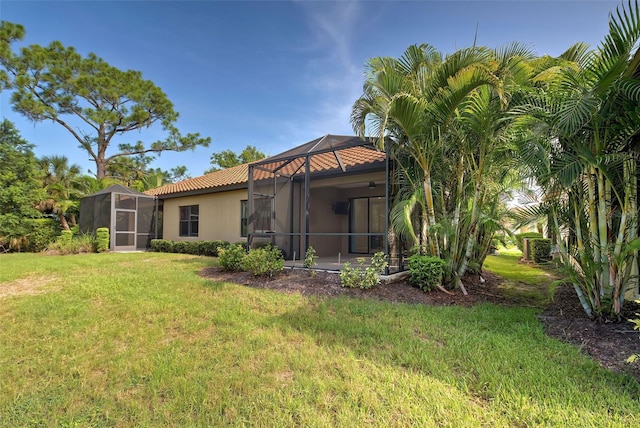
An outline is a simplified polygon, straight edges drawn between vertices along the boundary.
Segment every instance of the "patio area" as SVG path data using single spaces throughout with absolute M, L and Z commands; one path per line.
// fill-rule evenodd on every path
M 349 262 L 353 268 L 359 264 L 358 258 L 365 258 L 364 266 L 367 267 L 371 265 L 371 255 L 347 254 L 346 255 L 338 254 L 336 256 L 328 257 L 319 257 L 315 269 L 318 270 L 332 272 L 339 272 L 342 268 L 345 262 Z M 303 268 L 304 260 L 297 260 L 285 260 L 284 264 L 285 268 Z M 397 264 L 389 264 L 390 271 L 394 272 L 398 270 Z

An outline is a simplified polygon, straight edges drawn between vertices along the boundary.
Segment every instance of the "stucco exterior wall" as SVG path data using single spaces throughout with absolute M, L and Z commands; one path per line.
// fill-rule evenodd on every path
M 246 189 L 200 195 L 174 198 L 164 200 L 163 237 L 168 240 L 181 241 L 222 240 L 236 242 L 246 239 L 241 237 L 240 201 L 248 199 L 248 193 Z M 179 206 L 199 205 L 199 228 L 197 237 L 179 237 Z

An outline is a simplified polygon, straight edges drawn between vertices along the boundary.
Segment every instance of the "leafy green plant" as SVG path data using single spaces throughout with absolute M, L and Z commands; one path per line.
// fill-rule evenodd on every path
M 388 266 L 387 257 L 383 252 L 377 252 L 371 259 L 371 264 L 367 267 L 364 266 L 366 259 L 361 257 L 357 259 L 358 265 L 353 268 L 349 262 L 345 262 L 340 273 L 341 284 L 343 287 L 354 288 L 369 289 L 380 283 L 379 275 L 383 273 L 386 267 Z
M 284 267 L 284 261 L 281 250 L 275 246 L 267 245 L 263 247 L 251 249 L 245 256 L 242 263 L 243 268 L 257 276 L 266 276 L 271 277 L 278 273 L 283 271 Z
M 246 254 L 245 248 L 243 244 L 233 244 L 223 248 L 218 248 L 218 260 L 219 264 L 223 270 L 228 271 L 239 271 L 243 270 L 243 261 Z
M 26 222 L 27 229 L 25 242 L 27 246 L 22 249 L 31 252 L 40 252 L 47 248 L 50 244 L 56 240 L 60 230 L 59 223 L 53 219 L 31 219 Z
M 173 241 L 169 240 L 159 239 L 153 239 L 150 243 L 151 248 L 153 251 L 160 252 L 170 253 L 173 252 Z
M 430 291 L 442 283 L 443 275 L 443 271 L 445 264 L 444 260 L 437 257 L 426 256 L 418 254 L 414 254 L 409 259 L 409 283 L 414 286 L 426 291 Z
M 108 228 L 98 228 L 96 231 L 96 242 L 97 240 L 96 248 L 97 252 L 102 253 L 100 252 L 105 252 L 109 250 L 110 242 L 110 233 Z
M 69 238 L 69 234 L 65 234 L 63 233 L 57 241 L 49 245 L 48 250 L 51 252 L 56 252 L 63 255 L 72 254 L 89 253 L 96 252 L 97 246 L 97 238 L 92 234 L 81 234 L 77 236 Z M 70 231 L 62 231 L 65 232 L 72 232 Z
M 193 252 L 189 250 L 191 250 L 192 244 L 191 242 L 183 241 L 177 241 L 173 243 L 172 250 L 174 253 L 187 254 L 192 254 Z
M 73 232 L 70 230 L 62 230 L 60 235 L 58 239 L 58 242 L 65 243 L 69 243 L 72 241 L 73 237 Z
M 315 276 L 316 272 L 314 268 L 317 264 L 318 260 L 318 256 L 316 254 L 314 247 L 310 246 L 307 249 L 303 263 L 303 267 L 309 269 L 312 276 Z

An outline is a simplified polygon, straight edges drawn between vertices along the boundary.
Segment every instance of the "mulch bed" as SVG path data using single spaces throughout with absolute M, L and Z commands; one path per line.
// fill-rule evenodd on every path
M 483 272 L 484 283 L 477 275 L 465 277 L 463 282 L 469 294 L 465 296 L 458 291 L 450 294 L 439 291 L 426 293 L 404 281 L 388 284 L 382 284 L 368 290 L 345 288 L 340 285 L 339 277 L 336 273 L 318 272 L 313 277 L 305 270 L 288 270 L 272 279 L 258 278 L 247 272 L 225 272 L 217 267 L 209 267 L 201 272 L 202 276 L 218 281 L 225 281 L 251 287 L 276 290 L 286 293 L 298 293 L 304 296 L 334 297 L 339 296 L 374 299 L 387 302 L 432 305 L 455 305 L 470 306 L 484 302 L 510 306 L 518 305 L 520 303 L 503 295 L 499 286 L 503 279 L 487 271 Z M 559 286 L 556 291 L 554 300 L 542 312 L 539 317 L 544 324 L 546 333 L 550 336 L 575 345 L 608 369 L 629 374 L 640 382 L 640 363 L 630 364 L 625 361 L 631 354 L 640 352 L 640 333 L 633 330 L 632 324 L 626 321 L 600 324 L 589 319 L 581 308 L 575 292 L 571 286 Z M 636 312 L 640 312 L 638 305 L 631 303 L 624 307 L 623 319 L 634 317 Z

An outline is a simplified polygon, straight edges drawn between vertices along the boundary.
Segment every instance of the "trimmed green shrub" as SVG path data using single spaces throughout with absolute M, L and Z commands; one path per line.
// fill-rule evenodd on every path
M 414 254 L 409 259 L 409 270 L 410 272 L 408 282 L 412 285 L 421 289 L 424 291 L 430 291 L 442 283 L 443 274 L 445 263 L 441 258 L 426 256 L 418 254 Z
M 194 243 L 186 241 L 174 241 L 173 244 L 172 248 L 172 252 L 176 253 L 187 254 L 191 254 L 195 253 L 195 247 Z
M 105 252 L 109 250 L 110 242 L 110 233 L 109 228 L 98 228 L 96 231 L 96 249 L 98 253 Z
M 233 244 L 224 248 L 220 248 L 218 251 L 219 263 L 222 269 L 226 271 L 239 271 L 243 270 L 243 261 L 246 254 L 245 248 L 243 244 Z
M 254 276 L 265 276 L 272 277 L 277 273 L 284 271 L 284 259 L 281 250 L 275 246 L 267 245 L 263 247 L 251 249 L 244 257 L 242 263 L 242 268 L 254 274 Z
M 173 252 L 173 241 L 169 240 L 159 239 L 152 239 L 150 243 L 151 248 L 153 251 L 160 252 L 164 252 L 169 253 Z
M 217 257 L 219 248 L 225 248 L 230 244 L 226 241 L 219 240 L 209 241 L 175 241 L 160 239 L 153 239 L 150 244 L 152 250 L 157 252 L 180 253 L 206 256 Z
M 517 234 L 515 235 L 516 243 L 517 246 L 520 251 L 523 251 L 523 240 L 526 238 L 543 238 L 542 234 L 541 234 L 537 232 L 524 232 L 526 233 Z
M 551 258 L 551 239 L 529 239 L 530 256 L 532 260 L 536 263 L 541 263 L 548 262 Z
M 379 275 L 383 273 L 386 267 L 388 266 L 387 257 L 383 252 L 377 252 L 371 259 L 371 266 L 364 268 L 365 258 L 361 257 L 357 259 L 358 265 L 353 268 L 349 262 L 345 262 L 340 273 L 341 284 L 343 287 L 369 289 L 380 283 Z

